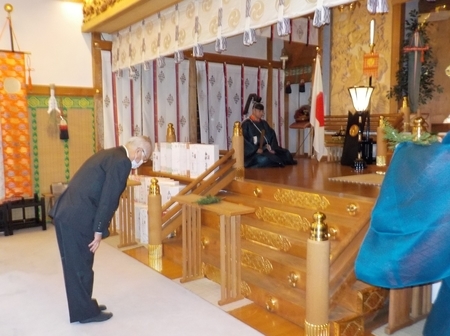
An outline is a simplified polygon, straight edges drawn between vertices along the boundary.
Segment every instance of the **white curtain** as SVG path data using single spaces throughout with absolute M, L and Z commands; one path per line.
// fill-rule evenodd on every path
M 242 120 L 242 114 L 247 98 L 250 94 L 255 93 L 262 97 L 262 102 L 266 102 L 267 92 L 268 69 L 212 63 L 196 62 L 197 74 L 197 93 L 200 123 L 200 128 L 201 142 L 218 144 L 221 150 L 229 149 L 231 145 L 231 139 L 233 130 L 234 122 Z
M 173 59 L 165 59 L 165 67 L 156 67 L 157 96 L 157 106 L 158 104 L 157 115 L 158 126 L 157 134 L 158 132 L 160 142 L 165 141 L 167 126 L 171 122 L 174 126 L 177 135 L 177 100 L 178 100 L 176 87 L 175 64 Z
M 178 131 L 177 138 L 180 142 L 189 142 L 190 138 L 189 130 L 190 130 L 189 100 L 189 69 L 190 69 L 188 61 L 184 61 L 176 65 L 177 82 L 178 94 L 178 102 L 177 125 L 178 125 L 177 130 Z
M 144 135 L 150 137 L 153 143 L 165 141 L 167 126 L 170 122 L 174 125 L 178 141 L 186 141 L 189 137 L 189 106 L 188 102 L 189 86 L 189 62 L 187 61 L 177 64 L 171 59 L 165 59 L 165 66 L 159 68 L 155 62 L 148 62 L 144 65 L 139 65 L 115 72 L 111 77 L 106 70 L 103 77 L 104 89 L 103 103 L 104 113 L 104 144 L 106 148 L 124 144 L 132 136 Z M 108 63 L 106 55 L 103 61 Z
M 227 126 L 226 121 L 225 86 L 224 65 L 215 63 L 207 63 L 208 84 L 208 102 L 209 134 L 208 143 L 219 145 L 219 149 L 223 150 L 227 149 L 227 141 L 226 134 Z
M 200 143 L 209 143 L 209 133 L 208 100 L 209 97 L 208 92 L 208 87 L 207 83 L 208 79 L 207 70 L 207 66 L 206 62 L 201 62 L 196 62 L 197 78 L 197 96 L 199 119 L 199 123 Z
M 242 108 L 241 89 L 241 66 L 231 65 L 225 65 L 225 79 L 226 77 L 225 86 L 226 99 L 227 133 L 227 149 L 231 149 L 231 141 L 233 134 L 233 128 L 236 121 L 240 122 L 242 118 L 242 114 L 243 106 Z

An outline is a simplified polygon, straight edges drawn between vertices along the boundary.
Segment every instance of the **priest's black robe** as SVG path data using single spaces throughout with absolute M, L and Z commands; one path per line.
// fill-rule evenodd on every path
M 242 122 L 242 128 L 244 140 L 244 166 L 247 168 L 270 167 L 282 167 L 286 165 L 293 165 L 297 163 L 293 158 L 291 153 L 287 150 L 279 146 L 275 132 L 265 120 L 254 121 L 247 119 Z M 265 133 L 262 146 L 264 152 L 260 154 L 256 152 L 260 148 L 261 134 L 262 129 Z M 265 147 L 268 143 L 275 153 L 270 153 Z

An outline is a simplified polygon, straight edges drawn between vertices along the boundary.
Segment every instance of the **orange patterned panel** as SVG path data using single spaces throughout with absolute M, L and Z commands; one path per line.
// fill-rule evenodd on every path
M 11 197 L 17 195 L 32 195 L 32 184 L 31 179 L 32 173 L 30 151 L 29 124 L 26 96 L 27 95 L 25 83 L 25 61 L 23 53 L 7 52 L 0 52 L 0 114 L 3 149 L 4 168 L 5 178 L 5 197 Z

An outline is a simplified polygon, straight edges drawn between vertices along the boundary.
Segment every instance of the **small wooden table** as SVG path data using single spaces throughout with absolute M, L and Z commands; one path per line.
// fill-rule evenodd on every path
M 240 215 L 255 212 L 254 208 L 229 202 L 222 201 L 218 203 L 206 205 L 200 205 L 196 202 L 203 196 L 192 194 L 187 195 L 180 195 L 171 197 L 182 205 L 182 231 L 183 253 L 183 274 L 181 282 L 185 282 L 195 280 L 203 277 L 201 261 L 201 209 L 213 212 L 220 216 L 220 261 L 221 283 L 221 298 L 217 304 L 222 305 L 227 304 L 242 299 L 241 288 L 241 246 L 240 223 Z
M 305 137 L 304 133 L 305 129 L 309 129 L 309 133 L 308 131 L 307 135 L 309 138 L 309 145 L 307 151 L 308 156 L 312 156 L 312 126 L 310 122 L 308 121 L 302 121 L 298 122 L 295 122 L 290 125 L 289 128 L 298 130 L 296 155 L 303 155 L 305 151 L 304 145 L 305 143 Z

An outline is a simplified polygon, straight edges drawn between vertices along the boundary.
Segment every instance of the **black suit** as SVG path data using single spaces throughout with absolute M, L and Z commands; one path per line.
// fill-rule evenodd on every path
M 92 297 L 94 276 L 93 269 L 94 253 L 91 252 L 88 245 L 93 241 L 95 232 L 102 232 L 102 238 L 109 236 L 109 225 L 113 215 L 118 206 L 120 197 L 126 186 L 127 179 L 131 170 L 131 162 L 124 147 L 118 147 L 100 151 L 89 158 L 80 168 L 72 178 L 66 190 L 58 199 L 56 203 L 49 213 L 53 220 L 55 227 L 62 261 L 70 318 L 70 322 L 75 322 L 93 317 L 100 313 L 97 302 Z

